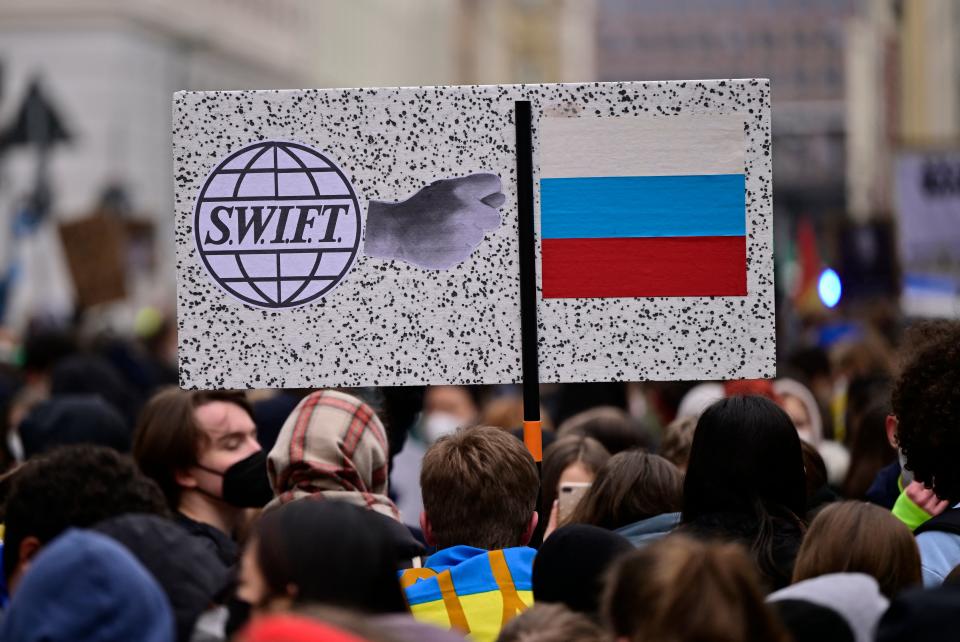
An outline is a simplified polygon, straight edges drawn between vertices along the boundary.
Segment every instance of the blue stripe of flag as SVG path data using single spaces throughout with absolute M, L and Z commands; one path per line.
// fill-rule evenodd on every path
M 616 238 L 718 236 L 745 236 L 745 178 L 743 174 L 717 175 L 541 178 L 541 228 L 543 238 L 559 239 L 572 238 Z

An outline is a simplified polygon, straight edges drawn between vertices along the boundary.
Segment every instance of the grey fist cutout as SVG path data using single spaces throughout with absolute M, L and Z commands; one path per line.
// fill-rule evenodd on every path
M 483 240 L 487 232 L 497 229 L 502 221 L 497 210 L 505 201 L 499 176 L 488 173 L 479 173 L 462 177 L 438 180 L 423 188 L 407 200 L 397 203 L 370 201 L 366 221 L 365 255 L 383 259 L 398 259 L 423 268 L 434 270 L 450 269 L 467 259 Z

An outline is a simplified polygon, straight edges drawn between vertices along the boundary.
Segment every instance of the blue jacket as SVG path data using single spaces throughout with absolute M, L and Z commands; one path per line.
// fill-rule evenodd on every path
M 153 578 L 124 547 L 107 536 L 89 531 L 69 530 L 43 548 L 27 570 L 0 626 L 0 640 L 12 642 L 173 642 L 175 638 L 173 616 L 167 598 Z
M 681 513 L 666 513 L 649 518 L 618 529 L 614 531 L 626 538 L 636 547 L 642 547 L 666 536 L 680 523 Z

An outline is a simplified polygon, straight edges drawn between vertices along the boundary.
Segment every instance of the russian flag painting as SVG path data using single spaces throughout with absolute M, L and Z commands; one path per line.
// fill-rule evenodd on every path
M 540 122 L 540 225 L 542 244 L 542 294 L 544 298 L 614 298 L 747 296 L 744 118 L 740 115 L 629 116 L 615 117 L 543 117 Z

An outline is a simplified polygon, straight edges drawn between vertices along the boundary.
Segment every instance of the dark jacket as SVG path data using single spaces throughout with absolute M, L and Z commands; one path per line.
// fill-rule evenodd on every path
M 181 642 L 190 641 L 197 620 L 210 604 L 223 601 L 226 592 L 231 586 L 231 574 L 210 546 L 204 541 L 187 533 L 181 526 L 170 520 L 155 515 L 127 514 L 101 522 L 94 529 L 113 538 L 125 546 L 155 578 L 166 594 L 173 608 L 177 631 L 177 639 Z
M 187 533 L 201 542 L 216 555 L 226 569 L 233 569 L 239 561 L 240 550 L 236 542 L 225 533 L 208 524 L 196 521 L 179 512 L 175 516 L 175 520 Z
M 899 480 L 901 473 L 900 462 L 895 460 L 895 461 L 881 469 L 870 486 L 866 493 L 866 500 L 889 510 L 892 509 L 900 495 L 901 491 L 899 484 Z
M 768 591 L 780 590 L 790 584 L 794 565 L 804 532 L 802 525 L 779 517 L 770 517 L 765 525 L 754 515 L 737 513 L 707 513 L 678 527 L 678 531 L 698 538 L 737 542 L 743 545 L 752 556 Z

